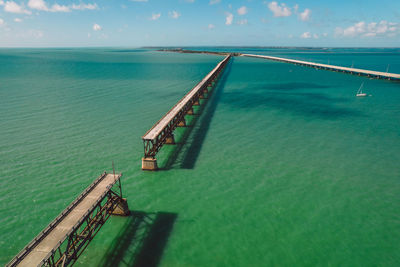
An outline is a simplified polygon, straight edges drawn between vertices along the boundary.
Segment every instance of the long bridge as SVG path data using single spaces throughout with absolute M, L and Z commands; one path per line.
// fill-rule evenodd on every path
M 58 216 L 11 260 L 6 266 L 8 267 L 37 266 L 68 266 L 74 263 L 107 220 L 111 214 L 120 215 L 128 215 L 129 212 L 126 200 L 122 198 L 122 192 L 120 179 L 122 174 L 109 173 L 104 172 L 88 187 Z
M 239 54 L 242 56 L 260 58 L 271 60 L 299 65 L 311 67 L 318 69 L 328 70 L 356 75 L 370 77 L 378 79 L 396 80 L 400 80 L 400 74 L 367 70 L 355 68 L 344 67 L 326 64 L 317 63 L 297 60 L 278 57 L 267 56 L 263 55 L 247 54 Z
M 199 100 L 204 98 L 205 94 L 208 94 L 208 88 L 211 88 L 216 82 L 219 76 L 231 58 L 229 53 L 222 61 L 218 63 L 216 67 L 211 71 L 193 88 L 180 100 L 156 123 L 145 134 L 142 138 L 144 145 L 144 156 L 142 159 L 142 170 L 157 170 L 158 168 L 155 156 L 164 144 L 174 144 L 174 138 L 173 131 L 178 127 L 186 127 L 185 115 L 193 115 L 193 106 L 199 105 Z

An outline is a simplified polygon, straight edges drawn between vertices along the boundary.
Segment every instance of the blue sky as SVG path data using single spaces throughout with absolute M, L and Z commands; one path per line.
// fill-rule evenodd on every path
M 125 47 L 156 46 L 197 46 L 214 45 L 279 46 L 346 46 L 369 47 L 400 47 L 400 0 L 363 1 L 359 0 L 309 1 L 221 0 L 57 0 L 0 0 L 0 47 L 59 47 L 102 46 Z

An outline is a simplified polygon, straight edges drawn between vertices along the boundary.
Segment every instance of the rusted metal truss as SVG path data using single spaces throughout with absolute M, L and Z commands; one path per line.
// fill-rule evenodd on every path
M 49 266 L 53 267 L 69 266 L 73 265 L 110 216 L 114 213 L 117 207 L 127 207 L 126 200 L 122 198 L 122 191 L 120 178 L 122 174 L 119 174 L 118 180 L 105 191 L 93 205 L 89 208 L 85 214 L 65 237 L 63 240 L 61 240 L 41 262 L 38 266 Z M 99 177 L 73 202 L 33 240 L 12 260 L 6 265 L 7 267 L 16 266 L 45 238 L 51 230 L 55 228 L 58 224 L 76 205 L 82 199 L 103 179 L 106 177 L 107 173 L 105 172 Z
M 168 137 L 172 136 L 173 132 L 185 118 L 184 117 L 189 114 L 193 107 L 198 104 L 200 99 L 204 99 L 206 94 L 209 92 L 208 88 L 212 88 L 215 83 L 227 64 L 229 60 L 223 62 L 221 65 L 197 91 L 185 104 L 181 109 L 168 123 L 156 137 L 155 139 L 143 139 L 144 145 L 144 158 L 155 158 L 156 155 L 165 143 Z M 158 124 L 158 121 L 153 127 Z M 175 105 L 171 110 L 176 106 Z
M 42 262 L 41 266 L 69 266 L 73 265 L 84 250 L 99 231 L 116 207 L 123 201 L 120 195 L 115 192 L 110 190 L 106 195 L 88 214 L 82 221 L 68 237 L 64 242 L 66 244 L 62 244 L 56 249 L 54 249 L 52 254 L 47 259 Z

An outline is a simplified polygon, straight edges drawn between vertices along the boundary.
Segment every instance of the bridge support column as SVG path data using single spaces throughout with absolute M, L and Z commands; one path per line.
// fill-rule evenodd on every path
M 193 108 L 190 108 L 187 112 L 186 114 L 189 115 L 194 115 L 194 111 Z
M 166 137 L 166 141 L 165 144 L 175 144 L 174 137 L 174 136 L 171 132 L 171 135 Z
M 204 93 L 203 95 L 202 93 L 199 97 L 199 99 L 205 99 Z
M 126 198 L 121 198 L 114 210 L 110 213 L 113 215 L 124 216 L 128 216 L 130 213 L 127 202 Z
M 178 123 L 178 125 L 176 126 L 181 127 L 186 127 L 186 122 L 184 118 Z
M 193 106 L 200 106 L 199 100 L 196 100 L 193 104 Z
M 205 88 L 203 91 L 203 93 L 208 94 L 209 92 L 208 88 Z
M 146 157 L 148 158 L 142 158 L 142 170 L 147 170 L 154 171 L 158 169 L 157 162 L 156 158 L 152 158 Z

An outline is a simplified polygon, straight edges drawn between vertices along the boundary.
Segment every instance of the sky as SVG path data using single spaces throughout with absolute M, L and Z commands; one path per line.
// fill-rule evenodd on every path
M 400 47 L 400 0 L 318 0 L 286 0 L 282 1 L 254 0 L 68 0 L 0 0 L 0 47 L 99 47 L 186 46 L 274 46 L 349 47 Z

